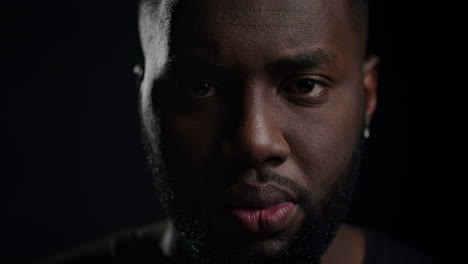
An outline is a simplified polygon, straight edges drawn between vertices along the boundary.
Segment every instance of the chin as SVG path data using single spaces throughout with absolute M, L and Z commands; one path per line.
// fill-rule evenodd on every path
M 249 241 L 245 241 L 242 243 L 235 245 L 230 244 L 228 250 L 235 254 L 241 254 L 249 256 L 255 256 L 264 257 L 273 256 L 279 253 L 283 249 L 287 246 L 287 241 L 283 241 L 275 239 L 261 239 L 263 240 Z
M 233 244 L 234 243 L 219 243 L 218 248 L 210 253 L 208 259 L 216 260 L 212 263 L 234 263 L 238 264 L 249 263 L 284 263 L 277 260 L 284 259 L 284 253 L 288 243 L 287 242 L 273 239 L 264 239 L 260 240 Z

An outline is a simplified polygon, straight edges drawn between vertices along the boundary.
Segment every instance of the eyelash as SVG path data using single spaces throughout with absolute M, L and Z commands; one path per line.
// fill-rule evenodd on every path
M 299 100 L 297 99 L 306 100 L 317 100 L 326 94 L 332 83 L 328 78 L 318 75 L 310 75 L 302 74 L 300 75 L 295 75 L 287 77 L 284 81 L 281 82 L 279 88 L 280 92 L 292 99 Z M 223 88 L 218 82 L 208 79 L 200 79 L 196 80 L 189 80 L 179 84 L 177 89 L 180 95 L 182 95 L 187 99 L 201 100 L 221 95 Z M 308 84 L 304 82 L 305 86 L 309 85 L 313 85 L 312 89 L 309 92 L 293 91 L 298 89 L 298 82 L 302 82 L 300 81 L 313 82 Z M 196 86 L 201 84 L 207 86 L 209 86 L 206 94 L 201 94 L 198 96 L 193 88 L 197 88 Z M 319 91 L 310 96 L 310 92 L 316 91 L 319 87 Z M 303 88 L 309 89 L 309 87 L 305 87 Z
M 292 83 L 294 84 L 298 84 L 298 82 L 304 81 L 313 82 L 314 85 L 318 85 L 324 88 L 329 86 L 329 85 L 325 80 L 321 80 L 324 78 L 320 78 L 316 76 L 304 75 L 298 75 L 300 76 L 295 76 L 287 78 L 285 81 L 283 81 L 281 86 L 284 91 L 287 85 Z
M 295 75 L 289 77 L 281 83 L 281 91 L 286 99 L 291 102 L 300 105 L 308 106 L 315 105 L 325 102 L 329 89 L 332 85 L 332 81 L 325 77 L 318 75 L 303 74 L 299 75 Z M 306 84 L 304 88 L 307 90 L 302 91 L 298 91 L 298 81 L 314 82 L 311 84 Z M 307 86 L 313 85 L 314 86 L 311 88 Z M 306 91 L 309 89 L 311 91 Z
M 219 92 L 219 85 L 218 85 L 214 82 L 207 80 L 205 80 L 201 79 L 203 80 L 198 80 L 189 82 L 183 85 L 182 84 L 182 88 L 183 92 L 192 93 L 192 95 L 187 96 L 196 98 L 197 97 L 202 98 L 217 95 Z M 212 89 L 213 88 L 215 90 L 213 95 L 212 94 L 200 96 L 195 95 L 196 91 L 192 88 Z M 203 85 L 205 87 L 195 87 L 199 85 Z M 207 91 L 211 92 L 213 91 L 209 90 Z

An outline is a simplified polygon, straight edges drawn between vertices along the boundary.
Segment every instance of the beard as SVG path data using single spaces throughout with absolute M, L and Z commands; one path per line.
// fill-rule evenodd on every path
M 289 179 L 280 175 L 270 175 L 269 180 L 288 187 L 305 198 L 302 207 L 304 214 L 304 220 L 299 229 L 295 234 L 287 238 L 285 246 L 274 252 L 252 253 L 241 252 L 227 248 L 220 248 L 219 243 L 213 242 L 208 225 L 209 221 L 205 211 L 201 213 L 196 210 L 192 210 L 186 206 L 187 201 L 179 201 L 177 193 L 172 185 L 166 169 L 160 126 L 155 125 L 150 130 L 143 128 L 143 142 L 148 155 L 148 161 L 154 177 L 156 190 L 161 203 L 176 229 L 177 250 L 173 260 L 177 263 L 218 263 L 235 264 L 276 263 L 319 264 L 323 255 L 334 238 L 341 223 L 345 218 L 352 199 L 357 176 L 359 172 L 362 148 L 364 140 L 361 136 L 355 144 L 353 154 L 346 168 L 338 178 L 324 198 L 319 203 L 313 203 L 311 198 L 313 194 L 299 186 L 292 183 L 288 184 Z

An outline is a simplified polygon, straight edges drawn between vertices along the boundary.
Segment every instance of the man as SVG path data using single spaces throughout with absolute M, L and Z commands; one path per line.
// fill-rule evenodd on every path
M 369 135 L 369 127 L 376 104 L 378 58 L 366 54 L 367 32 L 367 8 L 365 2 L 357 0 L 198 0 L 194 1 L 146 0 L 140 4 L 139 29 L 145 61 L 140 97 L 143 132 L 160 199 L 168 214 L 168 221 L 121 234 L 55 260 L 69 262 L 93 261 L 140 263 L 321 263 L 325 264 L 392 263 L 431 263 L 426 257 L 369 231 L 356 228 L 342 223 L 349 205 L 358 170 L 362 143 Z

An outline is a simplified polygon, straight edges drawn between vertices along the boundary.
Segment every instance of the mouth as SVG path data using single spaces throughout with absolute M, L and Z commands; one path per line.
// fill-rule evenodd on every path
M 294 204 L 290 202 L 284 202 L 268 208 L 262 209 L 235 208 L 230 211 L 233 218 L 242 228 L 251 233 L 256 234 L 270 234 L 275 233 L 283 229 L 288 221 L 287 221 L 292 212 L 295 208 Z
M 298 204 L 293 194 L 288 191 L 273 185 L 240 184 L 232 188 L 229 192 L 224 204 L 224 211 L 231 226 L 237 231 L 256 236 L 262 236 L 269 235 L 280 232 L 284 229 L 288 227 L 290 222 L 297 216 L 297 210 Z

